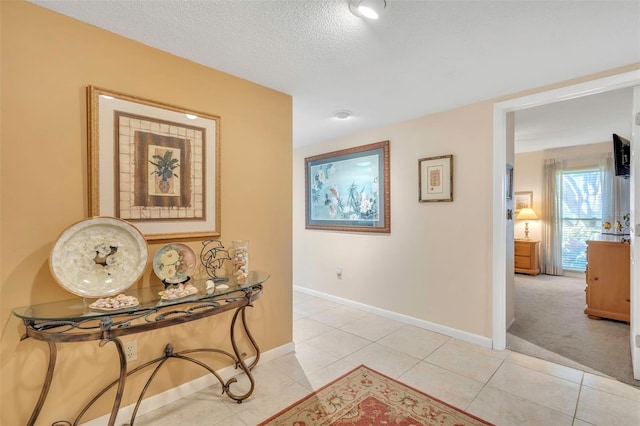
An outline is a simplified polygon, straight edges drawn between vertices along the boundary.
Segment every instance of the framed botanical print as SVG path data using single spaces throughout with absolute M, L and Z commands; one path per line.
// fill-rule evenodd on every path
M 208 238 L 220 235 L 220 163 L 219 117 L 212 115 L 95 87 L 88 86 L 88 100 L 89 144 L 88 148 L 89 214 L 93 216 L 112 216 L 131 222 L 150 240 L 185 238 Z

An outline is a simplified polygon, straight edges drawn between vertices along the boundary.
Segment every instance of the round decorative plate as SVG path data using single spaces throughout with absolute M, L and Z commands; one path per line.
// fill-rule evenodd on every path
M 114 295 L 127 289 L 139 279 L 145 270 L 148 258 L 148 249 L 146 241 L 138 229 L 124 220 L 111 217 L 93 217 L 70 226 L 60 236 L 54 246 L 50 257 L 49 266 L 55 280 L 63 287 L 72 293 L 85 297 L 102 297 Z
M 196 256 L 193 250 L 187 245 L 180 243 L 170 243 L 160 248 L 154 257 L 153 262 L 153 269 L 158 278 L 166 284 L 175 284 L 187 281 L 194 271 L 196 266 Z

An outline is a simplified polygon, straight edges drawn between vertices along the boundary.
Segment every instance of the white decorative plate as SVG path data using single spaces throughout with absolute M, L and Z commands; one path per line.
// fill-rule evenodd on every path
M 146 241 L 139 230 L 124 220 L 110 217 L 93 217 L 70 226 L 60 236 L 53 247 L 49 264 L 54 279 L 67 290 L 77 295 L 85 297 L 102 297 L 114 295 L 127 289 L 139 279 L 145 270 L 148 258 L 148 250 Z
M 154 272 L 163 283 L 168 284 L 174 284 L 186 282 L 193 273 L 196 266 L 196 256 L 192 249 L 187 245 L 180 243 L 170 243 L 160 248 L 154 257 L 153 264 Z

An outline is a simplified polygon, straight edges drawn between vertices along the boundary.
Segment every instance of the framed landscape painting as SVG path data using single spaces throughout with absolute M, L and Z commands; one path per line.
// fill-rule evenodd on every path
M 113 216 L 132 223 L 150 240 L 185 238 L 207 238 L 220 236 L 219 117 L 141 98 L 90 86 L 87 88 L 88 106 L 88 150 L 89 216 Z
M 343 231 L 390 233 L 389 141 L 385 141 L 305 158 L 305 197 L 306 229 L 312 229 Z
M 522 192 L 515 192 L 515 200 L 514 205 L 516 214 L 520 212 L 524 208 L 532 208 L 533 192 L 531 191 L 526 191 Z

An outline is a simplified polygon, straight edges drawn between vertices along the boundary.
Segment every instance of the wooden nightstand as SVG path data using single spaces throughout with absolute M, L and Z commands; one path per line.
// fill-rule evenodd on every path
M 531 275 L 537 275 L 540 273 L 539 260 L 539 241 L 529 240 L 514 240 L 514 269 L 516 273 L 523 273 Z

